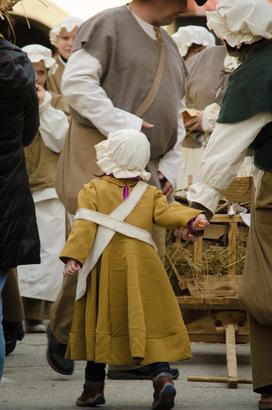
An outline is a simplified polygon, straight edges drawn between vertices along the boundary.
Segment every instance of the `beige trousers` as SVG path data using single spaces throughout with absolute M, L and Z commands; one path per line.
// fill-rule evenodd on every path
M 251 352 L 252 375 L 253 379 L 253 388 L 257 393 L 260 388 L 272 385 L 272 356 L 271 352 L 272 340 L 272 326 L 261 325 L 254 317 L 249 315 L 250 344 Z
M 25 319 L 28 320 L 39 320 L 41 321 L 45 319 L 49 319 L 52 302 L 47 301 L 38 299 L 23 297 L 22 300 L 23 302 Z
M 265 312 L 271 312 L 272 301 L 271 286 L 272 262 L 271 240 L 272 226 L 272 173 L 268 172 L 263 172 L 256 169 L 254 172 L 254 179 L 255 191 L 251 214 L 251 223 L 248 244 L 247 257 L 244 274 L 240 286 L 240 294 L 249 312 L 249 324 L 253 387 L 254 391 L 258 393 L 262 393 L 261 389 L 265 387 L 272 386 L 272 356 L 271 352 L 272 340 L 272 328 L 271 321 L 266 321 L 268 313 Z

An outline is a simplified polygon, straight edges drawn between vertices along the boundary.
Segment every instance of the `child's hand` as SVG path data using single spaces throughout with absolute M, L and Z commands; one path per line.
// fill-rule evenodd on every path
M 39 105 L 40 105 L 44 102 L 45 96 L 45 89 L 40 85 L 36 83 L 35 85 L 37 90 L 37 97 L 38 95 Z
M 65 265 L 64 272 L 64 276 L 69 277 L 74 275 L 80 270 L 81 266 L 78 262 L 72 259 L 70 259 Z
M 205 215 L 204 214 L 200 214 L 193 220 L 192 225 L 192 227 L 194 231 L 200 231 L 205 229 L 209 224 L 209 223 Z

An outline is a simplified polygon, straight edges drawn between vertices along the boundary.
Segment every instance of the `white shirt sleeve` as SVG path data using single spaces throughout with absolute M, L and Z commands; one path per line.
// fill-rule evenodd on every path
M 46 147 L 52 151 L 58 153 L 62 150 L 64 143 L 64 139 L 69 127 L 69 123 L 67 118 L 65 114 L 60 110 L 54 108 L 51 104 L 52 97 L 50 93 L 46 91 L 45 94 L 45 98 L 42 104 L 40 106 L 39 104 L 40 122 L 39 131 Z
M 210 138 L 203 155 L 198 174 L 196 178 L 198 182 L 190 186 L 188 192 L 188 197 L 189 201 L 197 202 L 203 205 L 210 210 L 214 212 L 221 196 L 221 191 L 227 188 L 235 177 L 246 153 L 247 148 L 254 140 L 263 127 L 268 123 L 272 121 L 272 113 L 260 113 L 242 122 L 231 124 L 217 124 Z
M 68 102 L 68 104 L 84 117 L 91 121 L 100 132 L 107 137 L 109 133 L 122 129 L 130 128 L 135 129 L 140 131 L 142 127 L 142 119 L 131 113 L 115 107 L 100 84 L 102 70 L 99 61 L 84 50 L 80 49 L 73 53 L 70 57 L 66 65 L 62 79 L 62 91 Z
M 217 119 L 219 115 L 220 110 L 220 106 L 216 103 L 212 103 L 205 108 L 202 113 L 202 128 L 204 132 L 211 132 L 214 130 L 216 123 Z
M 185 103 L 182 99 L 180 106 L 178 114 L 178 131 L 177 140 L 173 148 L 166 153 L 160 160 L 159 165 L 159 170 L 166 178 L 172 185 L 175 189 L 176 186 L 178 170 L 180 169 L 181 159 L 181 146 L 186 133 L 183 120 L 182 113 L 185 109 Z

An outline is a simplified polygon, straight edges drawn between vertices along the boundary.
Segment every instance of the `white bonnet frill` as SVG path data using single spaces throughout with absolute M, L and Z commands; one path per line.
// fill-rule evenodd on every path
M 66 30 L 69 34 L 75 27 L 79 28 L 83 21 L 77 17 L 69 16 L 62 20 L 53 28 L 49 31 L 49 39 L 52 45 L 56 46 L 58 37 L 62 29 L 66 29 Z
M 200 45 L 207 47 L 215 46 L 215 39 L 214 35 L 205 28 L 201 26 L 189 25 L 190 26 L 179 27 L 178 31 L 171 36 L 177 45 L 181 56 L 184 57 L 187 55 L 189 49 L 193 44 Z
M 36 63 L 42 61 L 44 62 L 45 66 L 49 71 L 50 74 L 54 74 L 57 68 L 57 64 L 54 58 L 52 58 L 52 51 L 46 47 L 43 46 L 39 44 L 29 44 L 31 45 L 24 46 L 22 49 L 27 55 L 29 59 L 32 63 Z
M 145 168 L 150 158 L 150 144 L 146 137 L 142 132 L 132 129 L 123 129 L 109 134 L 108 138 L 95 146 L 97 162 L 98 167 L 107 175 L 113 175 L 115 178 L 122 179 L 139 177 L 147 182 L 150 178 L 151 174 L 145 170 Z
M 216 11 L 206 13 L 208 27 L 221 39 L 223 39 L 232 47 L 240 48 L 242 44 L 251 44 L 263 38 L 270 39 L 272 38 L 272 5 L 269 4 L 267 0 L 219 0 L 217 6 Z

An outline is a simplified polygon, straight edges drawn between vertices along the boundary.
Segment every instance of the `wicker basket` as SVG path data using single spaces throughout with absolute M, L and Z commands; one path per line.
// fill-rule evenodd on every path
M 252 176 L 248 176 L 250 177 L 237 177 L 235 178 L 227 189 L 223 191 L 223 194 L 226 200 L 234 202 L 238 202 L 243 203 L 250 202 L 252 193 L 253 184 L 253 180 Z

